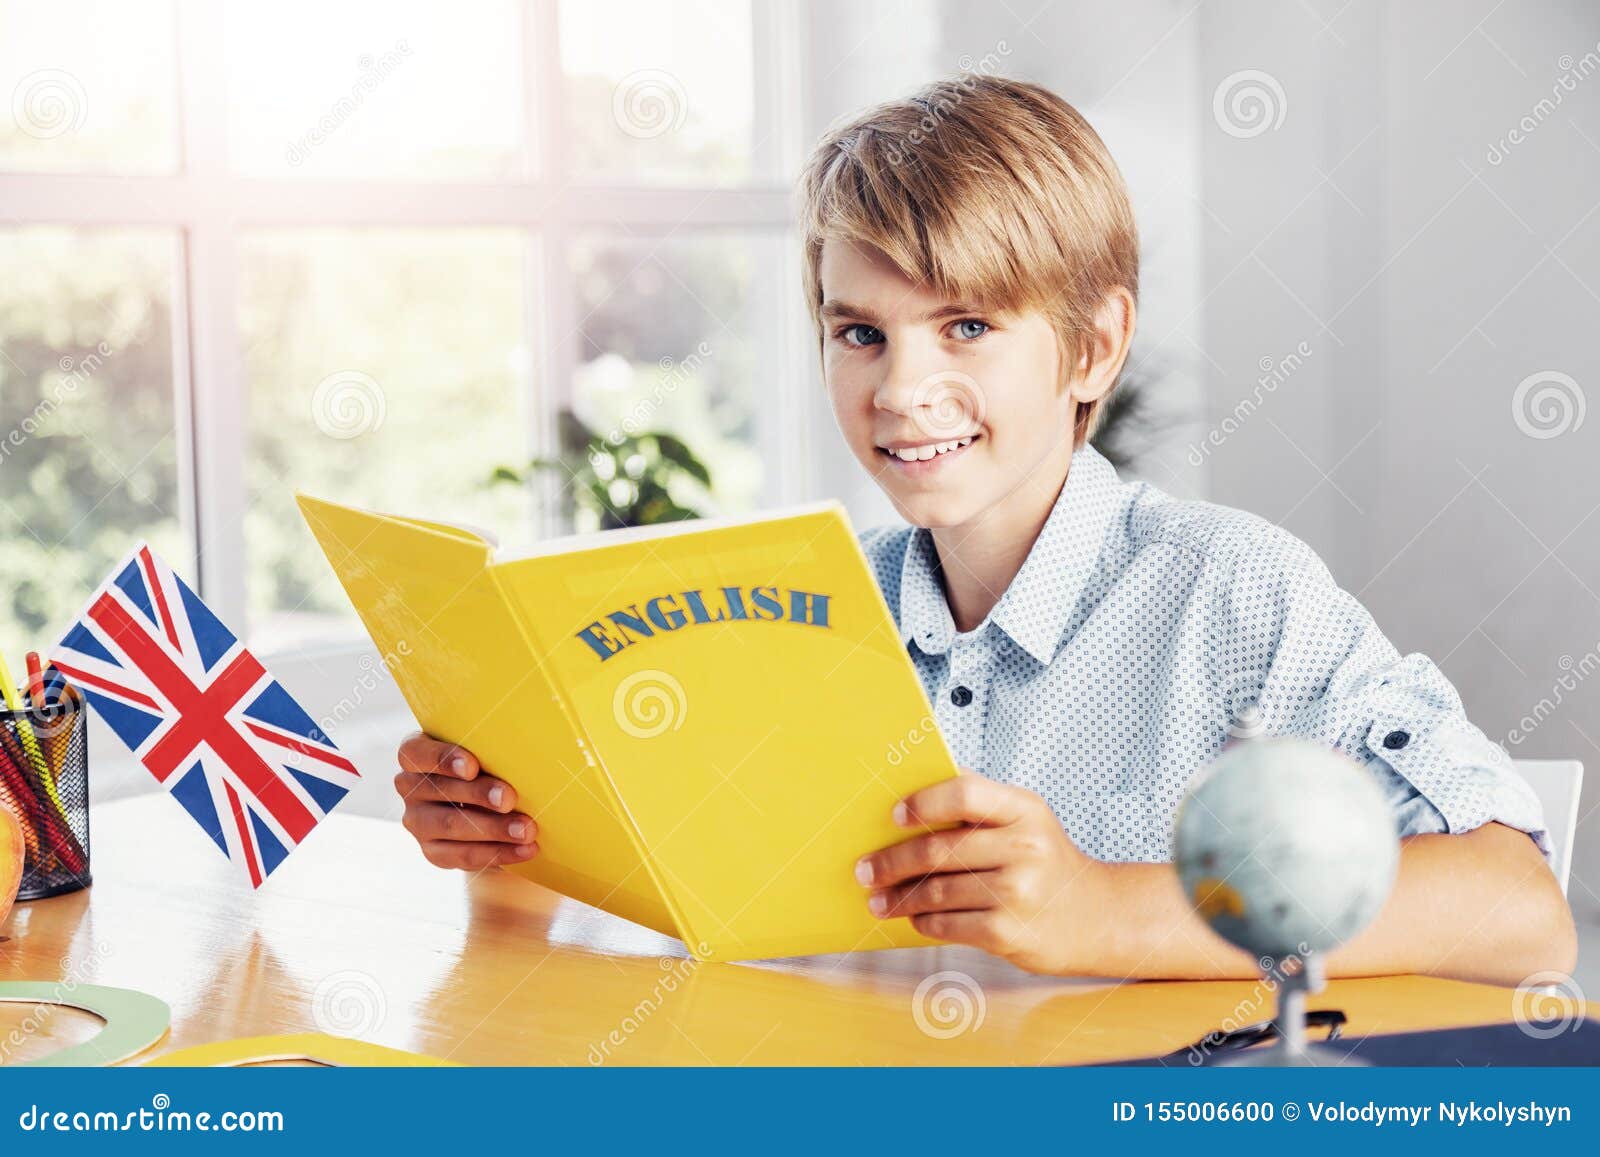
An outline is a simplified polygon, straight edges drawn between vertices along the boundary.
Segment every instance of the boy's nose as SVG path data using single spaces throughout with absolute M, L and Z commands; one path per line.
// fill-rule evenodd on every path
M 911 418 L 920 433 L 932 436 L 961 437 L 982 424 L 986 408 L 980 385 L 972 376 L 945 363 L 929 360 L 904 359 L 901 364 L 886 367 L 885 377 L 874 399 L 877 409 Z

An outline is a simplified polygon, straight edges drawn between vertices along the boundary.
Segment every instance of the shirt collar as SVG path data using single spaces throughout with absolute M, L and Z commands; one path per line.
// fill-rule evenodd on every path
M 1100 557 L 1108 525 L 1118 506 L 1120 483 L 1113 466 L 1094 448 L 1085 444 L 1074 453 L 1066 481 L 1021 569 L 979 629 L 992 622 L 1040 664 L 1050 664 L 1071 619 L 1079 598 Z M 952 644 L 957 632 L 938 576 L 938 558 L 930 530 L 917 527 L 909 537 L 901 570 L 899 618 L 903 643 L 914 641 L 925 654 L 944 653 Z

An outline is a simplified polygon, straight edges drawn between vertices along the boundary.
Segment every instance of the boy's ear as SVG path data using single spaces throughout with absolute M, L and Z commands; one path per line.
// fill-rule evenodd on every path
M 1133 296 L 1126 288 L 1119 287 L 1108 294 L 1096 312 L 1094 329 L 1088 349 L 1080 356 L 1071 379 L 1070 392 L 1076 403 L 1087 404 L 1097 402 L 1106 395 L 1115 383 L 1128 354 L 1135 329 L 1137 308 Z

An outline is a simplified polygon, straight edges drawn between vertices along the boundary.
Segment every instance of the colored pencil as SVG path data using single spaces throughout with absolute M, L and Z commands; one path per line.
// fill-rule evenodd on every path
M 48 798 L 31 765 L 32 759 L 22 748 L 19 736 L 12 734 L 9 728 L 0 727 L 0 746 L 6 759 L 23 782 L 25 798 L 32 801 L 31 813 L 39 833 L 41 847 L 40 866 L 45 871 L 53 871 L 55 866 L 49 859 L 52 853 L 63 861 L 70 871 L 80 875 L 86 868 L 86 858 L 63 812 Z
M 14 714 L 17 733 L 28 758 L 32 763 L 49 796 L 64 817 L 65 810 L 60 801 L 50 769 L 34 734 L 3 653 L 0 653 L 0 693 L 4 698 L 7 708 Z
M 44 682 L 42 668 L 39 654 L 35 651 L 28 651 L 25 657 L 28 678 L 29 698 L 32 706 L 37 709 L 43 709 L 45 705 L 44 694 Z

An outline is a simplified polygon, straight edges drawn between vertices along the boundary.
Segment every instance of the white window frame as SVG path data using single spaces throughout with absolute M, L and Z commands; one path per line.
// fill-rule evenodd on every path
M 176 0 L 180 158 L 177 173 L 150 177 L 8 172 L 0 180 L 0 217 L 8 226 L 45 224 L 84 227 L 157 226 L 174 230 L 181 249 L 173 289 L 173 370 L 181 524 L 193 553 L 189 569 L 207 602 L 247 636 L 245 513 L 248 395 L 238 329 L 238 239 L 241 229 L 300 226 L 517 227 L 528 237 L 524 327 L 529 359 L 529 454 L 554 450 L 556 412 L 571 401 L 575 313 L 567 241 L 578 230 L 612 227 L 625 235 L 688 237 L 699 231 L 747 228 L 789 239 L 794 221 L 790 176 L 803 140 L 803 34 L 800 0 L 753 0 L 756 172 L 779 175 L 738 187 L 581 184 L 552 178 L 567 171 L 560 150 L 563 99 L 557 0 L 524 0 L 521 24 L 524 144 L 535 177 L 478 183 L 255 179 L 228 172 L 223 6 L 212 0 Z M 754 384 L 763 397 L 756 441 L 767 468 L 766 503 L 797 501 L 810 493 L 810 450 L 804 393 L 815 381 L 802 311 L 794 307 L 754 310 L 772 379 Z M 353 644 L 289 652 L 276 658 L 310 665 L 297 679 L 277 668 L 289 684 L 329 701 L 346 691 L 366 646 Z M 755 300 L 794 301 L 797 257 L 756 269 Z M 553 482 L 542 497 L 543 526 L 559 524 L 560 489 Z

